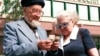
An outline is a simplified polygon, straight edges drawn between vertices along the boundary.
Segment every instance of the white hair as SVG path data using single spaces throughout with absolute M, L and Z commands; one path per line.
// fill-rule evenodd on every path
M 63 10 L 65 11 L 61 11 L 58 15 L 57 18 L 58 20 L 61 16 L 68 17 L 70 18 L 68 19 L 71 19 L 75 22 L 73 23 L 77 23 L 77 22 L 79 18 L 79 17 L 76 11 L 75 11 Z

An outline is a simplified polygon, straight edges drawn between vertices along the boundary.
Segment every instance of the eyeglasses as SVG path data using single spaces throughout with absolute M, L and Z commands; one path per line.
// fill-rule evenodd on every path
M 37 13 L 41 16 L 43 16 L 44 12 L 41 10 L 34 9 L 30 9 L 30 13 L 32 13 L 37 14 Z
M 65 22 L 61 24 L 57 24 L 56 27 L 56 28 L 61 29 L 63 27 L 67 27 L 69 23 L 67 22 Z

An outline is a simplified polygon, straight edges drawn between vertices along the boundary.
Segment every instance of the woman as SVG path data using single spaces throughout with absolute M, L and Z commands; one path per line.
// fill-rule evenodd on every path
M 60 13 L 57 17 L 57 23 L 56 27 L 59 31 L 60 29 L 61 36 L 60 43 L 61 43 L 59 48 L 63 51 L 63 56 L 99 56 L 96 46 L 88 30 L 87 29 L 79 28 L 77 24 L 79 18 L 76 12 L 72 11 L 64 11 Z

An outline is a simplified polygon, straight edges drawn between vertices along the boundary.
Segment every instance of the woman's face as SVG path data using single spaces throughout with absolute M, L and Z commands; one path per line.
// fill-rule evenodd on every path
M 25 7 L 23 8 L 24 14 L 24 16 L 26 17 L 25 20 L 26 18 L 29 22 L 33 22 L 31 21 L 34 20 L 38 21 L 42 15 L 43 14 L 41 5 L 33 5 L 29 7 Z
M 58 25 L 57 23 L 57 28 L 59 28 L 61 32 L 64 36 L 69 36 L 71 32 L 74 25 L 72 21 L 73 20 L 68 17 L 62 16 L 58 18 L 57 21 Z

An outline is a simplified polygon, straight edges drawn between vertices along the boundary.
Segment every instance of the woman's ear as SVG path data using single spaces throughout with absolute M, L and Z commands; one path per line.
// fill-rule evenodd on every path
M 77 22 L 73 19 L 71 19 L 72 24 L 75 25 L 76 23 Z
M 72 19 L 70 19 L 70 23 L 73 24 L 74 24 L 74 20 Z

